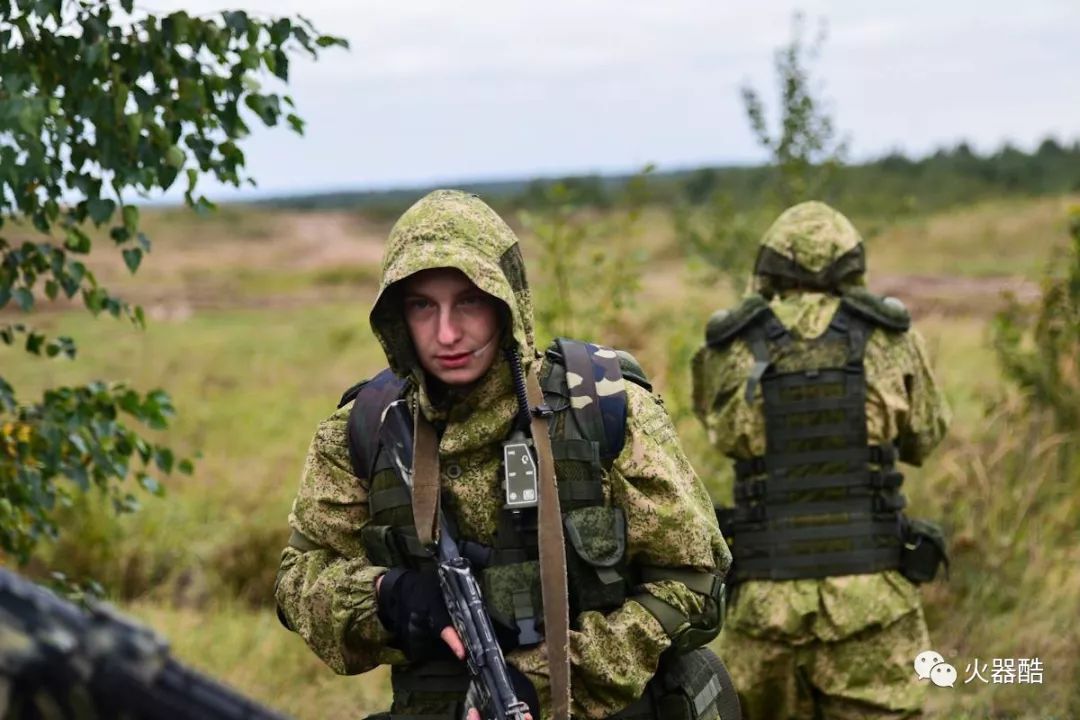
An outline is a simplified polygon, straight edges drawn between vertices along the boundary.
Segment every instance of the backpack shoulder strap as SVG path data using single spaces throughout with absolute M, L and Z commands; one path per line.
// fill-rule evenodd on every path
M 353 471 L 357 477 L 370 478 L 378 449 L 378 431 L 385 409 L 393 402 L 402 396 L 407 380 L 399 377 L 388 368 L 383 370 L 369 380 L 359 383 L 351 388 L 343 395 L 339 408 L 351 401 L 354 403 L 350 411 L 347 428 L 347 440 Z
M 546 354 L 554 364 L 562 365 L 566 393 L 571 414 L 583 437 L 598 444 L 601 460 L 611 462 L 621 453 L 624 444 L 627 413 L 627 400 L 624 379 L 628 379 L 651 391 L 651 386 L 645 373 L 632 355 L 606 347 L 567 338 L 557 338 Z M 560 376 L 556 371 L 549 376 L 554 380 Z

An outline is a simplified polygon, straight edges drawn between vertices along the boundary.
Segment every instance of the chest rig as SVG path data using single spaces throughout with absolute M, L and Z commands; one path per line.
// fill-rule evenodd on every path
M 625 567 L 626 528 L 623 512 L 606 501 L 602 478 L 623 448 L 627 411 L 623 378 L 652 389 L 640 368 L 628 355 L 583 342 L 559 339 L 547 350 L 541 381 L 545 402 L 553 412 L 549 428 L 566 540 L 571 618 L 586 610 L 608 610 L 623 604 L 631 583 Z M 432 563 L 431 553 L 418 541 L 409 493 L 378 437 L 384 408 L 407 393 L 410 383 L 386 370 L 344 393 L 341 406 L 355 399 L 348 423 L 348 444 L 354 474 L 370 479 L 370 520 L 360 533 L 372 564 L 420 569 Z M 539 573 L 536 507 L 500 509 L 494 541 L 491 545 L 458 536 L 452 506 L 443 495 L 447 519 L 463 556 L 469 559 L 481 584 L 487 608 L 501 636 L 516 645 L 532 645 L 542 641 L 542 605 Z M 450 483 L 461 475 L 460 468 L 452 464 L 445 469 Z
M 906 331 L 904 320 L 875 312 L 875 304 L 844 297 L 824 334 L 808 341 L 791 334 L 761 299 L 754 310 L 742 313 L 738 327 L 718 328 L 709 343 L 719 347 L 738 337 L 747 343 L 755 359 L 745 389 L 747 403 L 752 402 L 760 386 L 765 424 L 765 455 L 735 461 L 735 507 L 721 512 L 721 520 L 732 547 L 734 580 L 763 579 L 781 580 L 879 572 L 899 567 L 902 544 L 902 475 L 895 469 L 896 452 L 892 444 L 870 445 L 867 432 L 864 354 L 869 335 L 877 327 Z

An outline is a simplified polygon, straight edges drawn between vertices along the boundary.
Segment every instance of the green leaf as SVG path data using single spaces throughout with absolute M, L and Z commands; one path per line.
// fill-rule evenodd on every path
M 19 287 L 14 289 L 13 296 L 16 302 L 23 311 L 28 311 L 33 307 L 34 301 L 32 293 L 25 287 Z
M 137 229 L 139 221 L 139 211 L 137 207 L 133 205 L 124 205 L 122 213 L 124 227 L 131 233 L 135 233 Z
M 86 205 L 91 218 L 95 224 L 99 226 L 106 222 L 111 218 L 116 206 L 115 202 L 109 199 L 97 198 L 91 198 Z
M 174 168 L 179 169 L 183 167 L 186 157 L 183 149 L 176 145 L 172 145 L 165 153 L 164 158 L 167 165 Z
M 273 59 L 273 66 L 271 69 L 274 74 L 283 81 L 287 81 L 289 72 L 289 63 L 288 58 L 282 50 L 275 50 L 272 55 Z
M 228 11 L 222 13 L 225 24 L 232 31 L 234 35 L 238 37 L 247 32 L 249 23 L 247 13 L 243 11 Z
M 183 459 L 178 463 L 177 468 L 180 473 L 187 475 L 192 475 L 194 468 L 193 463 L 187 459 Z
M 140 474 L 138 477 L 138 484 L 148 492 L 156 496 L 162 496 L 164 493 L 164 489 L 156 479 L 147 474 Z
M 174 454 L 169 448 L 163 447 L 158 447 L 154 455 L 155 463 L 160 470 L 166 473 L 171 473 L 174 465 Z
M 73 226 L 66 229 L 65 234 L 65 248 L 73 252 L 84 254 L 89 252 L 91 248 L 91 240 L 78 226 Z
M 44 335 L 39 333 L 31 332 L 27 334 L 25 346 L 26 351 L 36 355 L 40 355 L 45 339 Z
M 139 248 L 128 248 L 123 250 L 122 254 L 125 263 L 131 273 L 134 274 L 137 270 L 141 262 L 143 251 Z
M 321 35 L 316 40 L 316 44 L 321 48 L 326 48 L 334 46 L 339 46 L 347 49 L 349 47 L 348 43 L 345 39 L 338 37 L 326 35 Z

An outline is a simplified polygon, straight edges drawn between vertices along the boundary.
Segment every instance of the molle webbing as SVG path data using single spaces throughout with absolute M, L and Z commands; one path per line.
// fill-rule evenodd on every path
M 905 500 L 898 490 L 903 478 L 894 470 L 895 452 L 891 446 L 869 446 L 866 425 L 866 383 L 863 358 L 871 326 L 841 305 L 824 335 L 808 342 L 791 336 L 770 311 L 745 332 L 756 363 L 748 381 L 747 395 L 750 399 L 759 383 L 762 391 L 766 431 L 766 455 L 736 462 L 735 515 L 732 546 L 736 581 L 751 578 L 789 579 L 875 572 L 898 567 L 900 515 Z M 833 358 L 827 367 L 811 366 L 822 358 Z

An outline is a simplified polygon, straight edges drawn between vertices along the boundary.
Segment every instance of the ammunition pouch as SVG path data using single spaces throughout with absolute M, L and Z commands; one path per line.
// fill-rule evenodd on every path
M 543 624 L 543 610 L 539 561 L 533 561 L 494 565 L 479 570 L 479 581 L 485 606 L 504 651 L 508 651 L 520 645 L 535 645 L 542 639 L 539 632 Z
M 905 517 L 902 529 L 902 544 L 899 571 L 911 582 L 919 584 L 933 580 L 939 567 L 943 562 L 948 573 L 948 559 L 944 534 L 940 526 L 930 521 Z
M 567 569 L 571 599 L 571 616 L 577 616 L 581 611 L 613 609 L 621 605 L 627 596 L 626 570 L 624 562 L 626 547 L 626 522 L 622 509 L 603 506 L 581 507 L 563 515 L 566 541 L 571 551 L 567 553 Z

